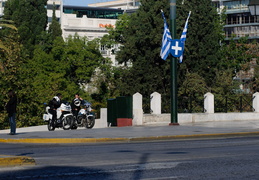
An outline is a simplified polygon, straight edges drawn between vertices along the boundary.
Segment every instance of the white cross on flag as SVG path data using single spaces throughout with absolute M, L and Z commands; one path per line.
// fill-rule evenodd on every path
M 183 41 L 177 40 L 179 39 L 174 39 L 171 44 L 171 50 L 170 52 L 172 56 L 176 57 L 180 57 L 183 53 L 183 48 L 184 50 L 183 46 L 184 46 L 182 42 Z

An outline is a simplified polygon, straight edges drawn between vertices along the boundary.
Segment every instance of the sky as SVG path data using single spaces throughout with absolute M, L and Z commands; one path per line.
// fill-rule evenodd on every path
M 63 3 L 66 5 L 72 5 L 87 6 L 89 4 L 103 2 L 115 1 L 113 0 L 63 0 Z

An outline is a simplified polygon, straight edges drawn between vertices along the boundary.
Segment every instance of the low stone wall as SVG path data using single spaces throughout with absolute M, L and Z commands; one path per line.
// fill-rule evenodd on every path
M 179 113 L 178 116 L 178 122 L 179 124 L 188 123 L 199 123 L 211 121 L 238 121 L 255 120 L 259 120 L 259 112 L 244 112 L 240 113 Z M 133 126 L 149 125 L 156 124 L 167 124 L 171 123 L 171 114 L 143 114 L 143 112 L 134 110 L 136 114 L 139 114 L 135 117 L 133 117 Z M 103 128 L 108 127 L 107 118 L 107 108 L 102 108 L 101 111 L 101 117 L 100 119 L 96 119 L 96 123 L 94 127 L 95 128 Z
M 179 113 L 178 116 L 178 122 L 179 124 L 184 123 L 195 123 L 213 121 L 231 121 L 240 120 L 244 121 L 249 120 L 259 120 L 259 113 L 251 112 L 248 112 L 244 113 L 211 113 L 213 114 L 205 113 Z M 171 114 L 162 114 L 158 115 L 150 114 L 144 114 L 143 117 L 143 125 L 162 124 L 171 122 Z

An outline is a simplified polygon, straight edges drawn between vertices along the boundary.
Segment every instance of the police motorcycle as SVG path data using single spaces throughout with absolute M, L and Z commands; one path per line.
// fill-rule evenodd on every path
M 90 129 L 94 127 L 95 123 L 95 117 L 94 113 L 92 113 L 91 103 L 85 100 L 80 100 L 82 101 L 76 102 L 74 102 L 79 104 L 76 104 L 82 107 L 79 112 L 77 116 L 74 116 L 74 120 L 71 129 L 77 129 L 77 127 L 84 127 L 88 129 Z
M 71 125 L 73 121 L 73 116 L 71 107 L 69 103 L 65 101 L 61 101 L 61 104 L 59 108 L 57 108 L 57 119 L 56 119 L 53 124 L 52 116 L 54 116 L 50 113 L 49 112 L 50 107 L 45 103 L 46 107 L 46 112 L 47 113 L 43 114 L 43 120 L 46 122 L 48 122 L 48 124 L 47 126 L 49 131 L 54 131 L 56 127 L 57 128 L 64 128 L 62 129 L 67 130 L 71 129 Z

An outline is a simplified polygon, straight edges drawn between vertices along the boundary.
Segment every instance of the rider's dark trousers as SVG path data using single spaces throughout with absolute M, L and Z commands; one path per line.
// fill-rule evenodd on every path
M 78 116 L 79 110 L 72 110 L 73 115 L 76 117 Z
M 54 122 L 57 118 L 57 114 L 56 110 L 50 109 L 48 110 L 50 114 L 51 113 L 53 115 L 52 119 L 53 121 L 51 122 Z

